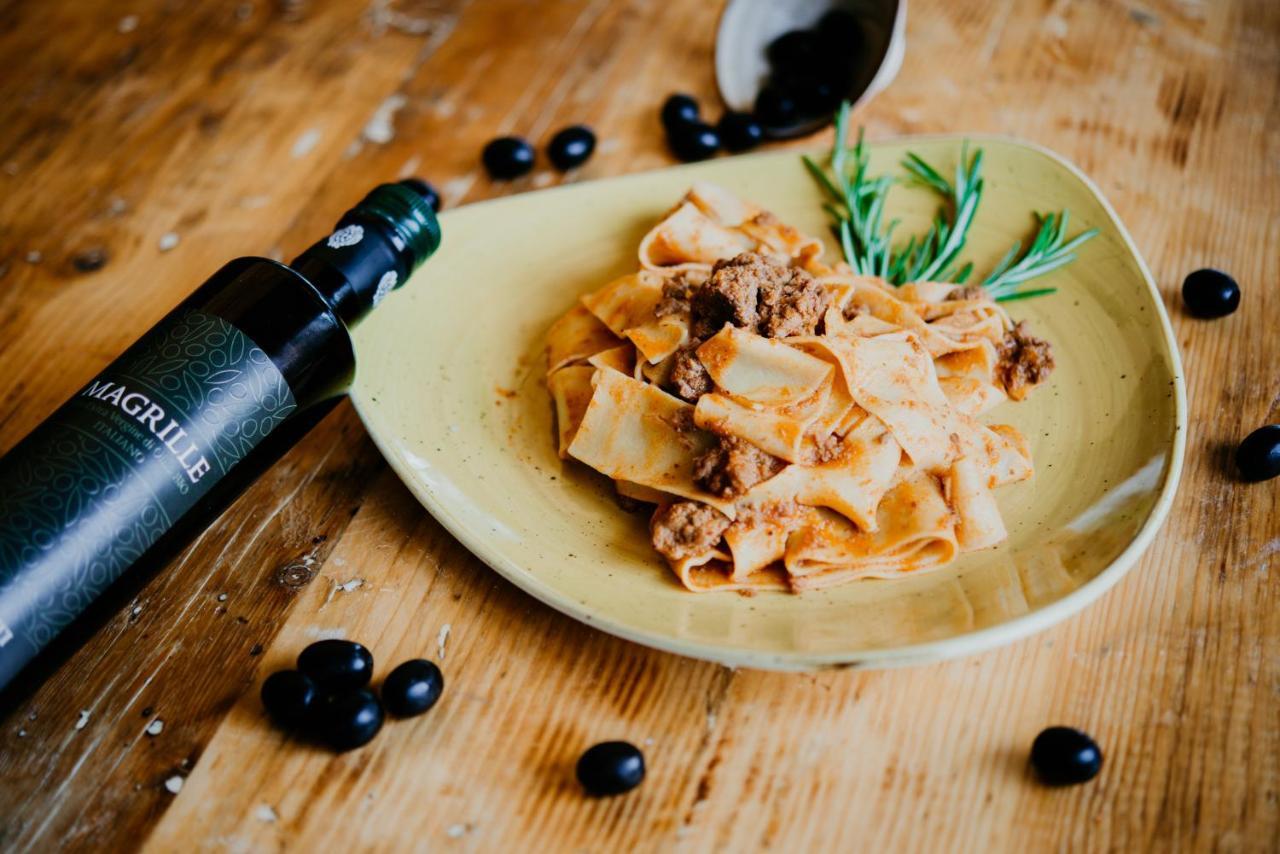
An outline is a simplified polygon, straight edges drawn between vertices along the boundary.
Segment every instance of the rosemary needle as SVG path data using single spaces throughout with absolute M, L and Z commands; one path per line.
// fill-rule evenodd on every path
M 1016 292 L 1006 295 L 996 296 L 995 300 L 999 302 L 1006 302 L 1035 297 L 1054 293 L 1059 289 L 1051 287 Z

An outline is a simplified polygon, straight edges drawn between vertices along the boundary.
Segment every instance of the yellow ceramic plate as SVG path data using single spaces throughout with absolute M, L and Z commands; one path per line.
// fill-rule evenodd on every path
M 1069 208 L 1074 228 L 1099 228 L 1074 264 L 1043 281 L 1061 289 L 1053 296 L 1008 304 L 1011 311 L 1053 342 L 1058 366 L 1050 382 L 1023 404 L 1006 404 L 989 417 L 1016 425 L 1031 441 L 1037 477 L 997 492 L 1011 538 L 997 549 L 967 555 L 946 569 L 903 580 L 869 580 L 804 595 L 686 592 L 649 545 L 645 518 L 620 511 L 605 477 L 556 457 L 551 406 L 543 382 L 543 337 L 548 325 L 582 294 L 633 268 L 641 235 L 699 178 L 719 183 L 812 234 L 828 236 L 818 192 L 795 152 L 741 157 L 509 197 L 448 212 L 442 217 L 444 244 L 437 256 L 359 329 L 356 404 L 385 458 L 427 509 L 469 549 L 511 582 L 564 613 L 612 634 L 665 650 L 733 665 L 780 669 L 913 664 L 978 651 L 1036 632 L 1080 609 L 1115 583 L 1152 540 L 1171 503 L 1181 465 L 1186 421 L 1184 388 L 1174 338 L 1150 274 L 1116 215 L 1093 185 L 1072 166 L 1043 149 L 1004 139 L 974 138 L 986 151 L 986 191 L 965 253 L 983 269 L 1034 228 L 1028 212 Z M 959 155 L 959 136 L 881 143 L 872 148 L 872 172 L 892 171 L 908 149 L 948 169 Z M 903 218 L 903 234 L 924 231 L 938 204 L 927 192 L 898 188 L 890 195 L 891 216 Z

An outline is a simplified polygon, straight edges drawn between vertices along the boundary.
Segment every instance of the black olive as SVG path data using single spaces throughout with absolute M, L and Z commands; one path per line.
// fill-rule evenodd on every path
M 810 30 L 791 30 L 773 40 L 766 48 L 766 56 L 770 64 L 775 70 L 796 71 L 803 71 L 822 59 L 823 44 L 817 32 Z
M 797 114 L 801 120 L 824 117 L 833 113 L 846 93 L 848 80 L 842 81 L 832 76 L 818 73 L 822 69 L 816 69 L 814 73 L 776 73 L 770 79 L 770 83 L 789 93 L 795 101 Z
M 661 118 L 664 126 L 668 131 L 682 125 L 700 122 L 700 109 L 696 100 L 687 94 L 677 93 L 669 96 L 664 103 L 661 110 Z
M 1062 726 L 1056 726 L 1045 729 L 1037 736 L 1032 747 L 1030 761 L 1040 780 L 1051 785 L 1062 785 L 1082 783 L 1093 779 L 1100 771 L 1103 759 L 1101 751 L 1095 741 L 1085 733 L 1073 728 Z
M 771 82 L 765 85 L 758 94 L 755 102 L 754 115 L 768 133 L 784 133 L 797 125 L 801 119 L 799 105 L 794 95 L 783 87 Z
M 818 70 L 824 80 L 828 81 L 836 90 L 841 99 L 849 97 L 858 69 L 858 57 L 850 54 L 834 54 L 830 61 L 819 66 Z
M 297 668 L 311 678 L 322 692 L 328 693 L 360 689 L 369 683 L 374 667 L 373 657 L 367 648 L 357 642 L 340 639 L 325 639 L 311 644 L 302 651 L 297 660 Z
M 673 153 L 681 160 L 687 162 L 707 159 L 713 156 L 720 147 L 720 139 L 715 129 L 704 123 L 699 122 L 676 126 L 668 131 L 668 143 Z
M 433 211 L 438 213 L 441 209 L 441 201 L 438 193 L 431 183 L 415 177 L 400 180 L 401 185 L 413 190 L 424 200 Z
M 492 178 L 504 180 L 514 179 L 528 173 L 533 168 L 535 157 L 534 149 L 524 140 L 518 137 L 508 136 L 494 139 L 485 146 L 482 153 L 482 162 Z
M 291 728 L 301 725 L 306 719 L 314 705 L 318 694 L 314 681 L 306 675 L 296 670 L 282 670 L 272 674 L 263 682 L 260 694 L 263 705 L 271 717 L 282 727 Z
M 837 109 L 846 93 L 842 83 L 825 78 L 815 78 L 810 86 L 801 92 L 799 102 L 802 113 L 808 116 L 823 117 L 830 115 Z
M 561 130 L 553 137 L 547 147 L 547 153 L 554 166 L 562 172 L 578 167 L 588 160 L 595 150 L 596 138 L 592 130 L 584 125 L 574 125 Z
M 1184 280 L 1182 292 L 1184 302 L 1189 312 L 1194 316 L 1207 319 L 1222 317 L 1233 313 L 1239 305 L 1241 294 L 1239 286 L 1233 278 L 1225 273 L 1214 269 L 1200 269 L 1188 275 Z
M 857 17 L 848 11 L 840 10 L 831 10 L 822 16 L 815 28 L 826 50 L 843 52 L 847 54 L 861 49 L 863 42 L 863 29 Z
M 396 717 L 410 717 L 427 711 L 438 701 L 443 689 L 443 676 L 437 665 L 425 659 L 414 659 L 398 665 L 384 680 L 381 690 L 382 701 L 387 711 Z
M 1280 474 L 1280 424 L 1263 426 L 1253 432 L 1241 442 L 1236 453 L 1236 460 L 1241 476 L 1247 481 L 1261 481 L 1273 478 Z
M 576 774 L 578 781 L 589 794 L 600 796 L 621 794 L 633 789 L 643 781 L 645 774 L 644 757 L 640 750 L 631 743 L 620 741 L 598 743 L 584 752 L 577 763 Z
M 367 744 L 381 730 L 385 717 L 383 708 L 374 694 L 368 688 L 354 691 L 344 691 L 327 696 L 318 704 L 310 722 L 310 732 L 313 737 L 338 751 L 350 750 Z
M 723 144 L 728 151 L 736 153 L 749 150 L 760 144 L 763 139 L 763 130 L 759 122 L 750 113 L 732 112 L 724 113 L 717 126 L 717 130 Z

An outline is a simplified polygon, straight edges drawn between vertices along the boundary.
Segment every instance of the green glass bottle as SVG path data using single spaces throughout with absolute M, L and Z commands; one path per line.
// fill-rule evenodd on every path
M 420 181 L 378 186 L 341 218 L 332 233 L 287 265 L 260 258 L 239 258 L 227 264 L 0 460 L 0 688 L 126 570 L 144 558 L 188 542 L 343 397 L 354 375 L 354 355 L 349 330 L 437 250 L 441 233 L 432 208 L 415 189 Z

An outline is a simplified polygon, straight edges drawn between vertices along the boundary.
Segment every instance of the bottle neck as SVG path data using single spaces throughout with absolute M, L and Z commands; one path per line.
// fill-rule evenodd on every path
M 393 290 L 402 286 L 417 267 L 435 251 L 440 241 L 440 230 L 432 209 L 419 194 L 405 184 L 381 184 L 341 218 L 330 235 L 309 248 L 289 265 L 306 278 L 320 293 L 338 317 L 349 327 L 354 326 Z
M 344 222 L 328 237 L 311 246 L 290 264 L 291 268 L 305 277 L 321 294 L 338 317 L 349 327 L 354 326 L 393 290 L 403 284 L 412 270 L 411 260 L 403 250 L 397 250 L 390 237 L 377 224 L 365 222 Z

